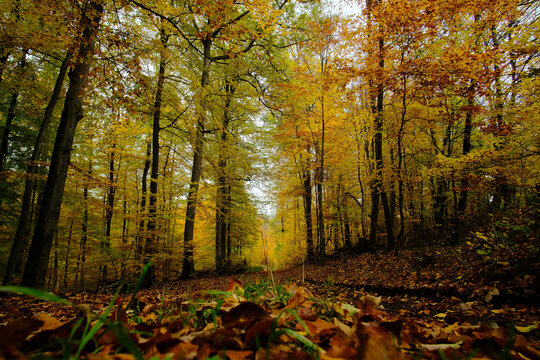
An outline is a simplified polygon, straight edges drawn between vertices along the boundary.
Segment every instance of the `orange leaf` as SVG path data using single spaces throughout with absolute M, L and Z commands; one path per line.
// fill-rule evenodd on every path
M 300 287 L 299 287 L 293 295 L 289 301 L 289 302 L 285 308 L 286 309 L 292 309 L 297 307 L 301 305 L 309 298 L 309 294 L 304 288 Z
M 327 352 L 327 355 L 333 357 L 337 358 L 352 359 L 356 359 L 358 354 L 355 348 L 354 349 L 354 344 L 352 340 L 341 335 L 336 335 L 330 339 L 330 348 Z
M 242 283 L 238 280 L 234 278 L 232 278 L 227 289 L 227 291 L 232 292 L 236 290 L 236 288 L 239 288 L 242 292 L 243 290 L 243 288 Z
M 243 360 L 249 358 L 253 353 L 253 351 L 243 351 L 229 350 L 225 351 L 225 352 L 227 356 L 230 360 Z
M 59 328 L 62 324 L 56 318 L 51 315 L 47 313 L 42 312 L 38 314 L 37 319 L 43 321 L 43 325 L 41 326 L 41 330 L 53 330 Z

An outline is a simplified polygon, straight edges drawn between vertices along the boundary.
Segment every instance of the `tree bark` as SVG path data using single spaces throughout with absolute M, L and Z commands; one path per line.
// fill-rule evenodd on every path
M 43 201 L 31 245 L 22 280 L 22 285 L 40 288 L 44 288 L 50 252 L 59 216 L 76 127 L 79 121 L 83 118 L 82 93 L 89 70 L 92 52 L 94 47 L 94 38 L 103 10 L 102 2 L 90 1 L 82 13 L 81 22 L 82 33 L 79 43 L 78 59 L 69 73 L 70 82 L 55 142 Z
M 147 182 L 148 174 L 150 169 L 151 161 L 151 142 L 147 141 L 146 156 L 145 164 L 144 165 L 141 183 L 141 193 L 140 214 L 140 218 L 138 226 L 138 232 L 136 238 L 136 249 L 135 256 L 137 260 L 143 257 L 145 251 L 144 248 L 145 244 L 144 244 L 146 236 L 145 217 L 147 197 Z
M 380 82 L 377 86 L 376 104 L 372 108 L 375 118 L 374 152 L 376 171 L 376 177 L 373 183 L 372 188 L 371 227 L 370 225 L 370 246 L 372 250 L 375 245 L 378 221 L 379 205 L 379 196 L 382 201 L 387 231 L 387 247 L 392 250 L 395 246 L 395 242 L 393 232 L 393 221 L 391 211 L 386 192 L 384 191 L 383 178 L 383 159 L 382 142 L 383 118 L 384 85 Z M 379 62 L 378 66 L 381 71 L 384 69 L 384 56 L 383 54 L 384 42 L 382 38 L 378 40 Z
M 310 153 L 310 147 L 308 143 L 306 151 L 307 154 L 305 168 L 302 173 L 303 181 L 303 194 L 302 194 L 304 206 L 304 213 L 306 228 L 306 235 L 307 257 L 307 261 L 313 261 L 315 256 L 314 252 L 313 241 L 313 235 L 312 212 L 312 195 L 311 172 L 311 168 L 309 157 Z
M 497 62 L 494 66 L 494 70 L 496 75 L 495 84 L 495 100 L 496 120 L 496 124 L 499 138 L 503 138 L 502 134 L 505 130 L 504 116 L 503 112 L 504 106 L 504 100 L 500 74 L 501 70 L 499 65 Z M 494 198 L 494 208 L 497 209 L 501 208 L 501 201 L 503 210 L 512 204 L 512 187 L 509 183 L 506 174 L 503 173 L 496 176 L 496 192 Z M 494 47 L 498 48 L 500 45 L 500 40 L 495 28 L 493 26 L 491 33 Z M 503 146 L 498 145 L 495 149 L 499 150 Z
M 198 197 L 198 192 L 202 166 L 205 121 L 206 115 L 206 110 L 204 105 L 205 97 L 204 92 L 208 84 L 211 61 L 211 54 L 210 52 L 212 43 L 210 33 L 203 42 L 203 65 L 200 85 L 202 94 L 199 94 L 199 98 L 198 102 L 199 110 L 198 119 L 196 129 L 193 160 L 190 187 L 188 195 L 184 233 L 184 253 L 182 271 L 181 277 L 185 279 L 191 277 L 194 272 L 193 243 L 195 217 Z
M 230 110 L 232 98 L 236 89 L 228 80 L 225 87 L 226 93 L 226 97 L 222 125 L 220 131 L 220 138 L 218 160 L 217 188 L 216 201 L 216 234 L 215 239 L 216 247 L 215 262 L 217 271 L 223 270 L 228 263 L 229 258 L 231 251 L 231 245 L 228 240 L 228 233 L 227 233 L 230 209 L 230 203 L 228 200 L 227 191 L 230 181 L 230 176 L 227 176 L 227 153 L 228 128 L 230 120 Z
M 88 195 L 89 189 L 87 180 L 85 180 L 83 187 L 83 200 L 84 206 L 82 222 L 81 235 L 81 239 L 79 249 L 79 253 L 77 259 L 77 263 L 75 272 L 75 276 L 74 285 L 77 286 L 78 278 L 80 273 L 80 288 L 84 289 L 85 270 L 86 252 L 86 247 L 88 235 Z M 92 172 L 92 163 L 90 160 L 88 175 L 90 176 Z
M 71 252 L 71 245 L 73 232 L 74 218 L 72 217 L 70 224 L 67 240 L 67 244 L 66 248 L 64 268 L 63 285 L 63 290 L 66 291 L 68 290 L 68 274 L 69 264 Z M 77 188 L 76 191 L 77 193 Z
M 50 99 L 45 111 L 43 119 L 38 133 L 35 142 L 34 148 L 28 166 L 19 221 L 5 272 L 3 283 L 5 285 L 9 284 L 12 279 L 16 274 L 16 269 L 19 267 L 17 263 L 20 256 L 21 252 L 25 246 L 27 234 L 30 232 L 30 224 L 32 201 L 32 195 L 35 185 L 35 181 L 34 177 L 37 172 L 37 167 L 36 162 L 40 157 L 43 141 L 48 130 L 50 122 L 52 118 L 55 107 L 60 95 L 64 79 L 67 72 L 71 52 L 68 51 L 63 61 Z
M 317 202 L 317 232 L 318 238 L 317 255 L 322 259 L 326 253 L 326 243 L 324 223 L 323 204 L 323 189 L 324 177 L 325 155 L 325 103 L 324 93 L 321 97 L 321 133 L 320 146 L 316 147 L 319 160 L 319 167 L 317 167 L 316 176 L 316 190 L 317 194 L 316 198 Z M 321 74 L 325 69 L 325 59 L 321 59 Z
M 470 93 L 468 97 L 468 101 L 464 127 L 464 133 L 462 149 L 462 155 L 465 156 L 470 152 L 472 147 L 471 143 L 472 123 L 474 100 L 474 96 L 473 92 L 476 86 L 473 81 L 469 89 Z M 458 231 L 462 226 L 465 219 L 465 213 L 467 205 L 468 195 L 468 189 L 469 183 L 467 178 L 463 178 L 460 185 L 461 189 L 459 194 L 459 198 L 457 208 L 457 221 L 455 225 L 456 231 L 454 241 L 457 241 Z
M 115 173 L 115 155 L 116 145 L 114 142 L 111 146 L 111 151 L 109 163 L 109 184 L 107 194 L 107 200 L 105 216 L 106 224 L 105 234 L 105 238 L 101 244 L 102 250 L 106 258 L 101 267 L 100 275 L 101 279 L 101 283 L 106 284 L 107 282 L 108 273 L 107 258 L 110 252 L 110 238 L 111 234 L 112 220 L 114 212 L 114 208 L 116 187 L 116 183 L 114 175 Z
M 146 238 L 144 264 L 148 263 L 152 261 L 152 257 L 156 254 L 157 236 L 156 228 L 158 183 L 159 169 L 159 154 L 160 150 L 159 139 L 162 99 L 165 77 L 166 57 L 164 53 L 167 46 L 168 38 L 163 27 L 161 30 L 161 43 L 163 47 L 159 66 L 158 79 L 155 98 L 153 119 L 152 142 L 152 158 L 150 182 L 149 213 L 149 220 L 147 226 L 148 233 Z M 143 283 L 145 287 L 149 287 L 155 282 L 156 278 L 155 264 L 151 264 L 148 269 L 147 275 Z

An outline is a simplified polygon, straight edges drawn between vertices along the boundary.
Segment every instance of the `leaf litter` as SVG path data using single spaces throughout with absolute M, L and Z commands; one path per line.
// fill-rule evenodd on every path
M 398 256 L 383 254 L 366 254 L 333 259 L 318 265 L 306 265 L 305 274 L 298 268 L 274 272 L 277 284 L 270 283 L 265 273 L 251 274 L 240 280 L 228 277 L 213 277 L 167 284 L 167 289 L 140 290 L 132 303 L 129 295 L 72 293 L 62 294 L 69 303 L 45 295 L 38 299 L 21 295 L 7 295 L 0 298 L 0 357 L 6 359 L 49 358 L 132 359 L 337 359 L 540 359 L 536 277 L 539 268 L 537 259 L 528 259 L 526 272 L 521 263 L 500 255 L 496 261 L 486 261 L 485 256 L 463 247 L 433 250 L 437 259 L 425 265 L 418 251 L 404 251 Z

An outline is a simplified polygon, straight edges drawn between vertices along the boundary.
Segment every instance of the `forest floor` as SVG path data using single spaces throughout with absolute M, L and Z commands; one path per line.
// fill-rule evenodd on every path
M 532 239 L 518 243 L 498 242 L 477 232 L 476 238 L 457 246 L 434 246 L 402 251 L 398 254 L 378 253 L 336 256 L 318 264 L 308 264 L 281 271 L 252 273 L 236 276 L 208 277 L 165 284 L 160 288 L 138 291 L 132 310 L 127 308 L 129 296 L 116 298 L 109 294 L 69 293 L 62 296 L 77 305 L 63 305 L 53 301 L 42 301 L 20 295 L 11 295 L 0 298 L 0 357 L 18 359 L 37 354 L 49 358 L 72 356 L 94 359 L 170 358 L 177 359 L 278 359 L 282 358 L 361 359 L 424 358 L 455 359 L 540 359 L 540 260 L 538 246 Z M 32 294 L 44 298 L 44 294 Z

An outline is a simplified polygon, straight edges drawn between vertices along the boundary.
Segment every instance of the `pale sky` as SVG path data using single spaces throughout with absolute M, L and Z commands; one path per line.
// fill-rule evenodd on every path
M 360 5 L 361 1 L 357 0 L 321 0 L 327 10 L 334 14 L 348 16 L 353 15 L 357 15 L 361 14 L 362 9 Z

